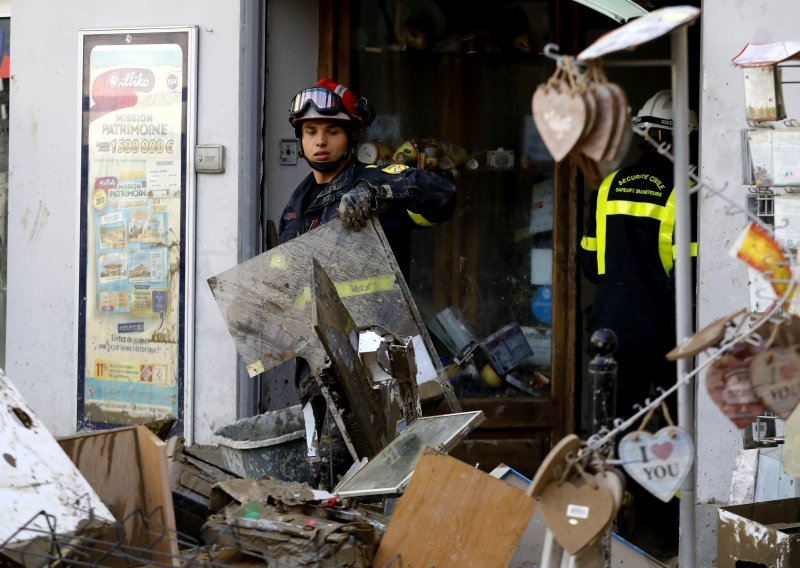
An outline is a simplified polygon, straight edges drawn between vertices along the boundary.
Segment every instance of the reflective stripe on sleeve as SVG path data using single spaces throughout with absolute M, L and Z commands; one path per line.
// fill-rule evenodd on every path
M 415 224 L 424 227 L 431 227 L 435 225 L 435 223 L 430 222 L 423 216 L 419 214 L 413 212 L 409 210 L 406 210 L 409 216 Z
M 583 236 L 580 245 L 582 249 L 592 252 L 597 251 L 597 239 L 594 237 Z

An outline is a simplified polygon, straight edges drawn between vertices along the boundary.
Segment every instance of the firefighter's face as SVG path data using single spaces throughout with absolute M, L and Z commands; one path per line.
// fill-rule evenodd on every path
M 303 123 L 302 128 L 302 142 L 304 155 L 309 159 L 315 162 L 333 162 L 341 158 L 347 150 L 349 142 L 347 130 L 342 126 L 342 122 L 338 121 L 316 120 L 310 120 Z

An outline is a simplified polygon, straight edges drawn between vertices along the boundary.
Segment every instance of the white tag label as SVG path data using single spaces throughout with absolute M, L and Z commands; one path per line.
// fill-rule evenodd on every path
M 590 508 L 586 506 L 570 504 L 568 504 L 566 513 L 567 517 L 577 518 L 582 519 L 588 519 L 589 515 Z

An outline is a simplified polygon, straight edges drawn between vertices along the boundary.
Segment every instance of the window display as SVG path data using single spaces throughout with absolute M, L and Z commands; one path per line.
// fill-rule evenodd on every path
M 531 95 L 536 85 L 553 73 L 553 62 L 540 54 L 550 26 L 549 2 L 504 3 L 479 11 L 465 11 L 458 2 L 437 2 L 387 3 L 382 7 L 363 2 L 352 8 L 350 73 L 354 90 L 367 96 L 378 112 L 374 123 L 360 143 L 358 157 L 367 164 L 401 163 L 435 171 L 451 179 L 459 191 L 456 213 L 449 222 L 412 234 L 409 287 L 447 365 L 456 394 L 463 397 L 546 397 L 550 396 L 553 308 L 554 165 L 531 118 Z

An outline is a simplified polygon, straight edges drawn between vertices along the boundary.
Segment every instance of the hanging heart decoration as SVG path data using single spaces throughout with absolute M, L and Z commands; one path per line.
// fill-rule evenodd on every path
M 782 419 L 787 419 L 800 402 L 800 345 L 795 345 L 787 348 L 777 347 L 771 348 L 755 356 L 750 364 L 749 377 L 753 391 L 766 407 Z
M 551 87 L 540 85 L 536 90 L 532 99 L 533 115 L 536 126 L 544 142 L 554 161 L 559 162 L 568 154 L 580 137 L 586 112 L 585 103 L 579 98 Z
M 574 434 L 568 434 L 557 443 L 550 451 L 540 465 L 526 491 L 527 495 L 534 497 L 539 497 L 546 486 L 552 482 L 562 478 L 567 468 L 567 457 L 576 455 L 580 449 L 584 444 L 583 440 Z
M 597 538 L 610 524 L 615 516 L 617 509 L 615 505 L 614 494 L 609 487 L 597 483 L 591 484 L 581 477 L 567 481 L 550 483 L 541 494 L 540 510 L 542 518 L 558 543 L 569 553 L 574 555 Z
M 624 469 L 633 480 L 659 499 L 665 502 L 669 502 L 678 490 L 691 469 L 694 453 L 694 447 L 691 437 L 682 429 L 672 425 L 659 430 L 654 434 L 641 431 L 632 432 L 623 437 L 618 446 L 618 453 Z
M 703 351 L 710 347 L 719 345 L 723 341 L 727 329 L 731 327 L 737 328 L 745 322 L 747 318 L 743 316 L 746 312 L 745 308 L 741 308 L 709 324 L 700 330 L 680 345 L 672 349 L 666 356 L 667 360 L 674 361 L 683 358 L 693 357 Z M 738 325 L 734 322 L 738 319 L 739 321 Z
M 571 152 L 587 181 L 591 186 L 598 186 L 606 174 L 614 170 L 622 156 L 623 141 L 631 129 L 630 111 L 625 93 L 619 86 L 608 81 L 598 60 L 590 62 L 585 73 L 570 56 L 560 56 L 555 74 L 547 82 L 536 87 L 532 100 L 533 119 L 545 145 L 555 161 L 560 162 Z
M 578 147 L 581 153 L 595 162 L 602 160 L 616 127 L 615 120 L 616 109 L 613 97 L 607 86 L 599 83 L 592 83 L 587 89 L 585 98 L 595 100 L 596 116 L 591 128 L 582 138 Z
M 562 59 L 554 75 L 544 84 L 539 85 L 535 91 L 532 100 L 532 112 L 535 125 L 554 161 L 559 162 L 570 152 L 581 137 L 585 129 L 587 117 L 587 106 L 578 86 L 578 73 L 570 58 Z
M 604 84 L 611 92 L 616 109 L 614 124 L 615 127 L 613 132 L 606 152 L 602 161 L 612 164 L 611 169 L 615 169 L 617 162 L 623 158 L 620 154 L 623 147 L 623 142 L 626 133 L 631 130 L 631 120 L 630 109 L 626 94 L 620 86 L 611 82 L 605 81 Z
M 716 360 L 709 367 L 705 375 L 706 387 L 711 398 L 723 413 L 727 417 L 739 428 L 743 428 L 753 422 L 765 409 L 764 405 L 755 394 L 750 383 L 750 365 L 755 354 L 753 346 L 743 344 L 734 352 L 727 354 Z

